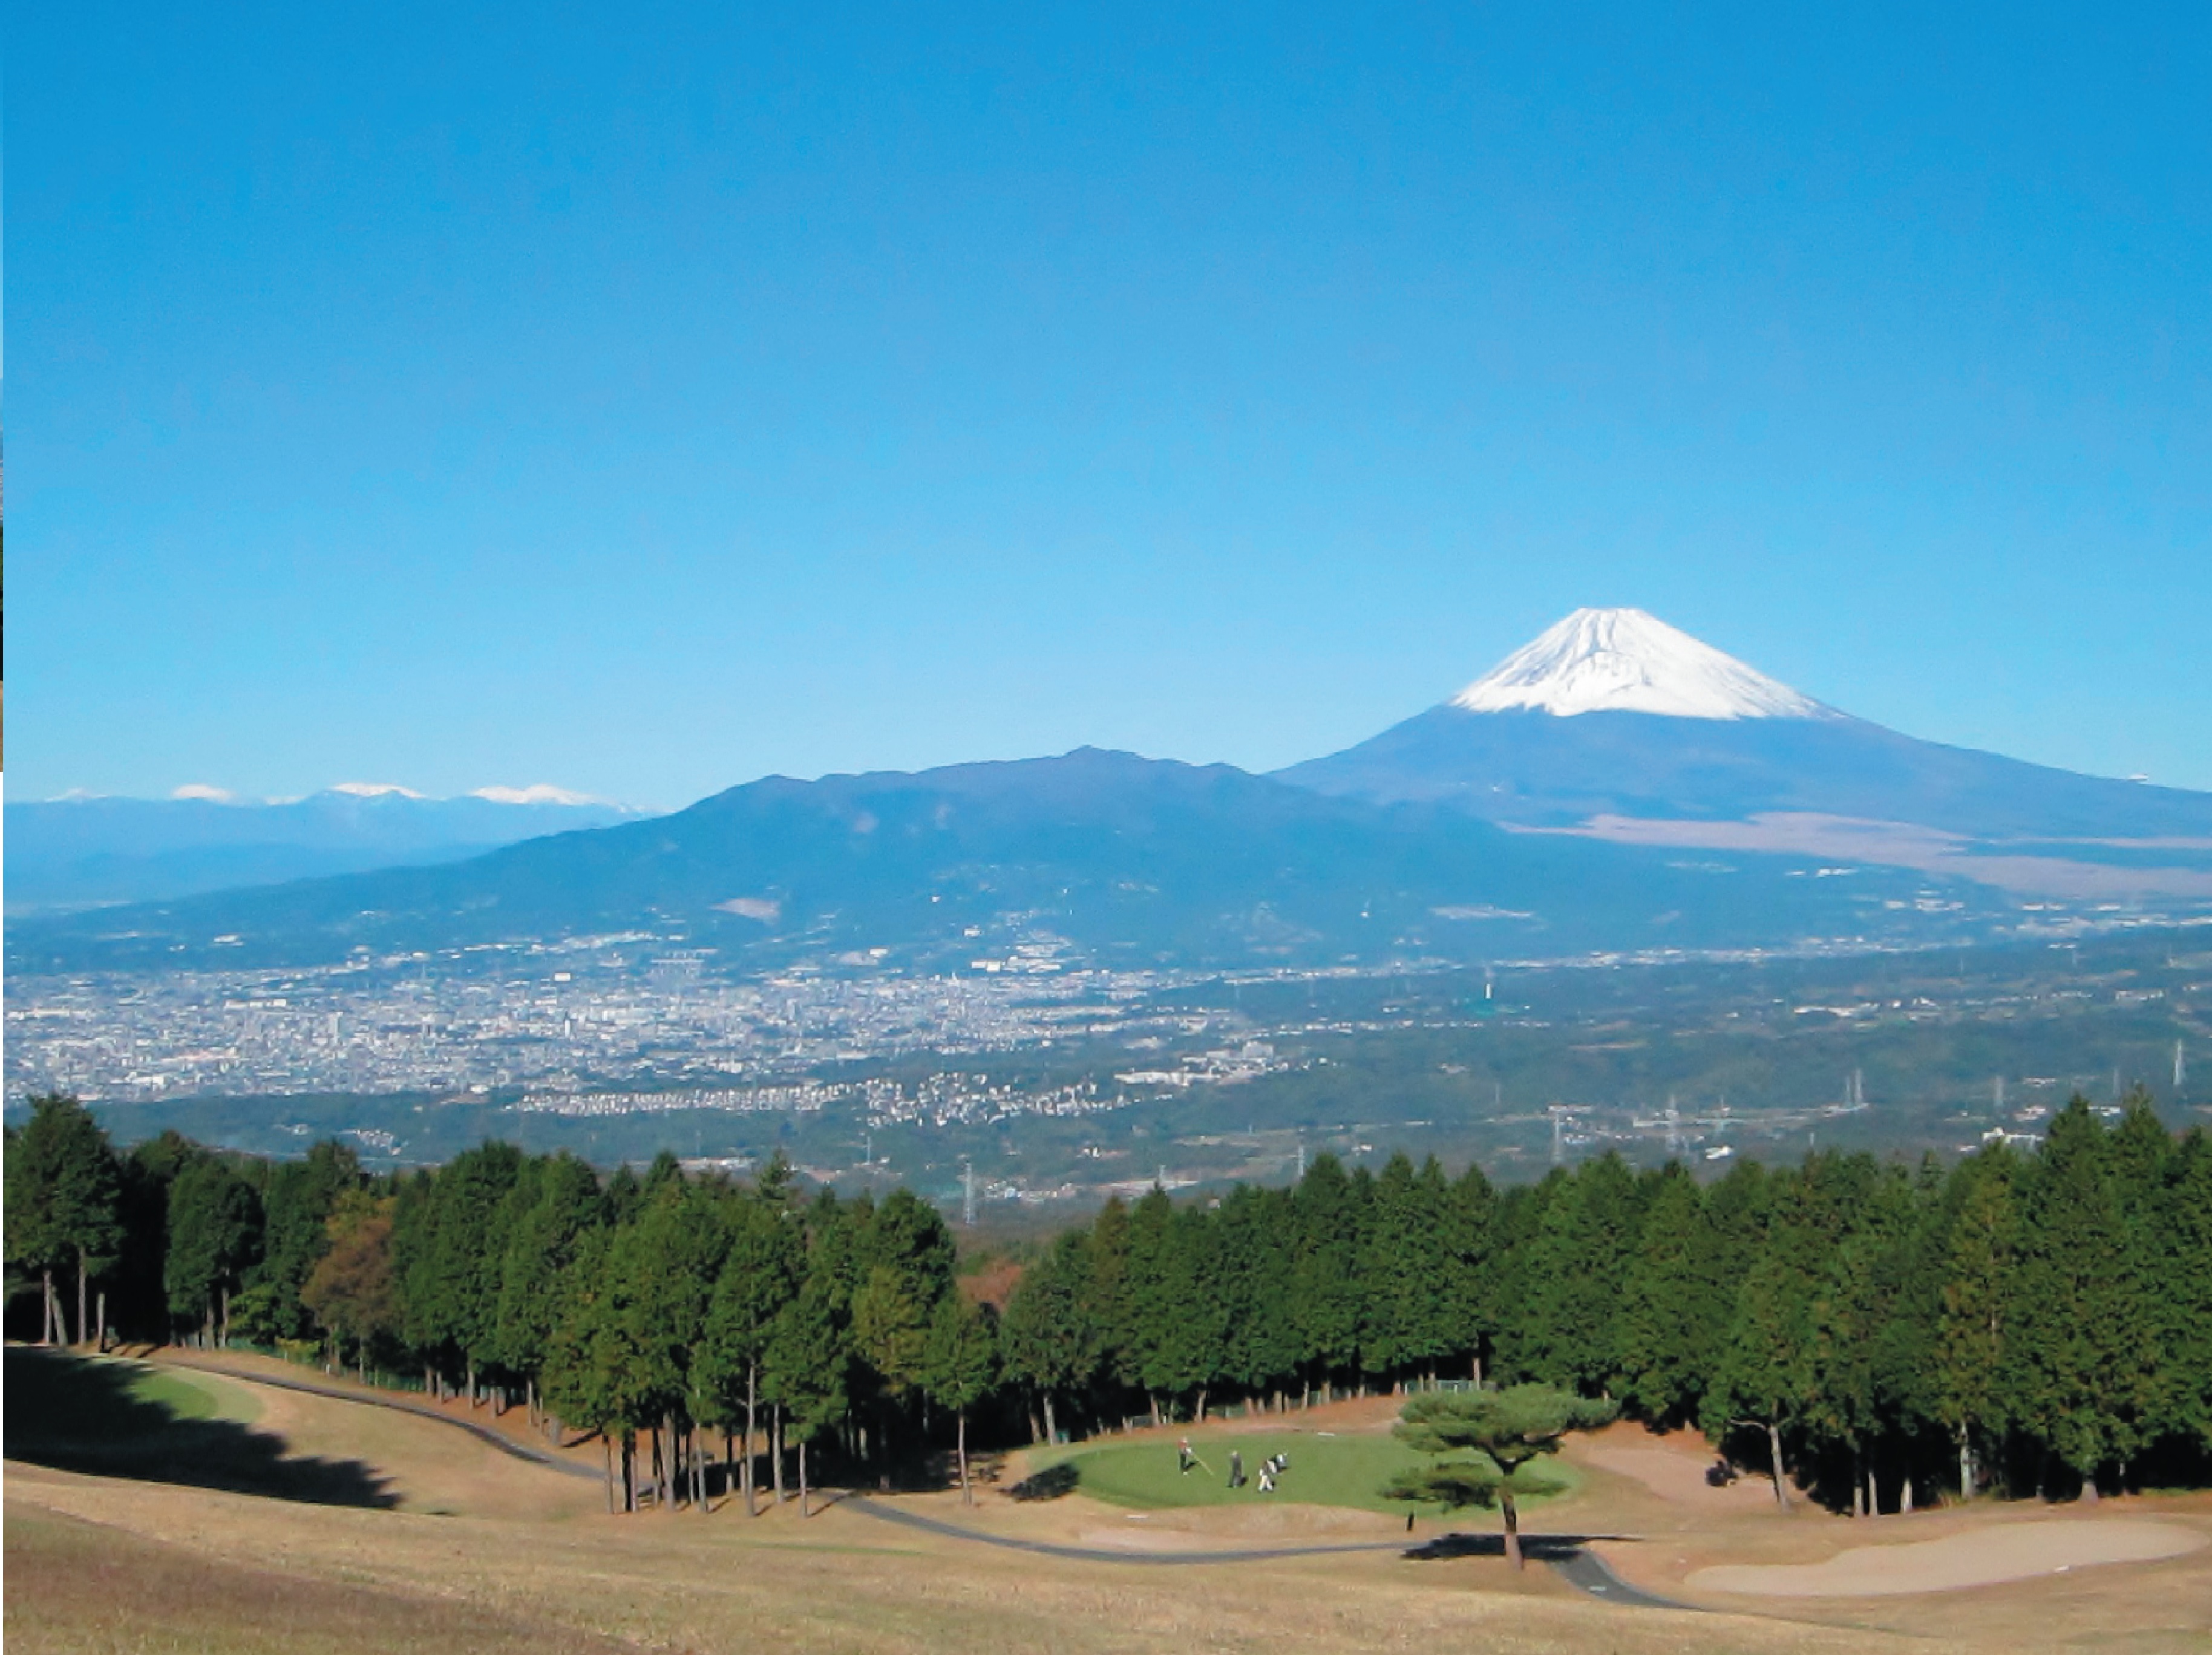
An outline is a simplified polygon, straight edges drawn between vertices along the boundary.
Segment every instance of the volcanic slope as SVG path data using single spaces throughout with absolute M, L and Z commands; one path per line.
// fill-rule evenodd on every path
M 1829 707 L 1637 609 L 1578 609 L 1455 696 L 1346 750 L 1275 772 L 1279 779 L 1328 794 L 1376 803 L 1439 802 L 1490 820 L 1648 843 L 1797 851 L 1953 872 L 2018 888 L 2035 888 L 2034 870 L 2008 864 L 2044 861 L 2048 887 L 2059 894 L 2212 897 L 2212 795 L 2089 776 L 1913 738 Z M 2084 881 L 2072 870 L 2084 864 L 2109 870 L 2101 880 Z M 1752 824 L 1755 831 L 1713 833 L 1699 824 Z M 1667 833 L 1634 824 L 1668 822 Z

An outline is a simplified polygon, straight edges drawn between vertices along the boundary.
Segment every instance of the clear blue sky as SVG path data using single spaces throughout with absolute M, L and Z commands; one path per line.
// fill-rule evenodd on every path
M 13 797 L 196 783 L 286 794 L 354 777 L 444 791 L 539 780 L 664 805 L 753 777 L 1050 752 L 1085 742 L 1264 768 L 1343 746 L 1440 699 L 1571 607 L 1638 604 L 1827 701 L 1914 733 L 2076 767 L 2212 788 L 2212 12 L 2200 7 L 499 7 L 444 5 L 19 8 L 8 64 Z

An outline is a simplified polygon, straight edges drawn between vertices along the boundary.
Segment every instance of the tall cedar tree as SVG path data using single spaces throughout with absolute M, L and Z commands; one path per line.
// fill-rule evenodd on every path
M 54 1273 L 73 1271 L 76 1285 L 77 1343 L 91 1339 L 87 1299 L 90 1281 L 118 1262 L 123 1235 L 120 1169 L 104 1131 L 75 1097 L 52 1094 L 29 1100 L 32 1115 L 10 1143 L 6 1166 L 5 1247 L 9 1262 L 40 1276 L 49 1307 L 55 1306 Z
M 342 1194 L 361 1188 L 364 1181 L 356 1155 L 350 1148 L 332 1140 L 313 1144 L 304 1161 L 280 1162 L 270 1167 L 263 1195 L 264 1225 L 260 1259 L 246 1274 L 241 1300 L 233 1304 L 233 1318 L 247 1337 L 270 1342 L 304 1336 L 312 1320 L 300 1296 L 305 1283 L 330 1245 L 328 1220 Z
M 2100 1471 L 2126 1458 L 2134 1445 L 2150 1352 L 2147 1315 L 2130 1278 L 2130 1245 L 2106 1131 L 2085 1100 L 2077 1096 L 2053 1118 L 2042 1151 L 2024 1182 L 2020 1231 L 2020 1270 L 2013 1409 L 2057 1461 L 2080 1479 L 2084 1495 L 2094 1499 Z
M 736 1202 L 728 1216 L 728 1243 L 724 1263 L 710 1298 L 700 1360 L 699 1383 L 716 1400 L 714 1420 L 741 1428 L 745 1448 L 742 1468 L 744 1495 L 749 1516 L 756 1510 L 752 1448 L 757 1435 L 763 1367 L 777 1321 L 798 1293 L 802 1263 L 802 1240 L 796 1216 L 785 1199 L 785 1180 L 777 1177 Z
M 996 1375 L 998 1355 L 995 1319 L 988 1307 L 971 1301 L 956 1290 L 941 1298 L 933 1315 L 924 1358 L 922 1385 L 937 1406 L 956 1416 L 957 1472 L 963 1503 L 974 1505 L 968 1458 L 968 1422 L 969 1411 L 988 1394 Z
M 1040 1259 L 1023 1273 L 1012 1293 L 1001 1330 L 1003 1360 L 1007 1378 L 1031 1390 L 1042 1415 L 1042 1434 L 1048 1442 L 1060 1439 L 1055 1403 L 1087 1385 L 1097 1368 L 1101 1331 L 1091 1312 L 1090 1235 L 1080 1230 L 1070 1230 L 1055 1238 Z
M 246 1270 L 259 1256 L 263 1231 L 262 1205 L 252 1186 L 222 1160 L 205 1155 L 181 1167 L 172 1186 L 167 1204 L 168 1243 L 163 1275 L 168 1311 L 179 1321 L 201 1324 L 228 1344 L 230 1331 L 230 1301 Z
M 801 1518 L 810 1517 L 808 1446 L 842 1422 L 848 1409 L 851 1357 L 848 1334 L 830 1278 L 812 1273 L 801 1290 L 780 1316 L 769 1343 L 764 1370 L 764 1388 L 769 1397 L 784 1409 L 788 1437 L 797 1445 Z
M 2019 1172 L 2016 1158 L 2001 1142 L 1960 1164 L 1946 1190 L 1942 1231 L 1943 1281 L 1939 1294 L 1929 1379 L 1932 1416 L 1945 1430 L 1955 1449 L 1960 1497 L 1971 1498 L 1978 1489 L 1986 1446 L 2000 1440 L 2008 1424 L 2005 1406 L 2018 1240 L 2014 1188 Z

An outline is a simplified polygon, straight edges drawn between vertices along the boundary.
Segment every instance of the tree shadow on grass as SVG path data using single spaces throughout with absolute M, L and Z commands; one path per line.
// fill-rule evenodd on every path
M 1503 1533 L 1452 1533 L 1439 1536 L 1421 1546 L 1408 1549 L 1404 1556 L 1412 1561 L 1450 1561 L 1474 1557 L 1501 1557 L 1505 1555 Z M 1527 1558 L 1533 1561 L 1558 1562 L 1573 1559 L 1589 1542 L 1626 1538 L 1617 1535 L 1523 1534 L 1521 1545 Z
M 1080 1482 L 1080 1471 L 1073 1462 L 1063 1462 L 1042 1469 L 1012 1486 L 1007 1491 L 1011 1498 L 1022 1503 L 1056 1500 L 1075 1492 Z
M 283 1439 L 231 1421 L 187 1417 L 165 1403 L 138 1394 L 135 1386 L 145 1370 L 119 1361 L 94 1360 L 19 1345 L 4 1351 L 4 1451 L 7 1458 L 75 1472 L 254 1494 L 314 1504 L 392 1509 L 399 1502 L 388 1481 L 363 1462 L 289 1456 Z

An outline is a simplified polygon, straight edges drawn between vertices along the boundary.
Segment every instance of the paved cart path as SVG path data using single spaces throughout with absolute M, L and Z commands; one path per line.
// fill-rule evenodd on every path
M 1347 1543 L 1280 1548 L 1172 1551 L 1132 1551 L 1070 1545 L 994 1534 L 854 1495 L 841 1503 L 867 1516 L 949 1537 L 1069 1560 L 1155 1565 L 1182 1565 L 1249 1562 L 1320 1555 L 1385 1551 L 1443 1556 L 1502 1549 L 1502 1543 L 1489 1537 L 1451 1537 L 1410 1549 L 1401 1541 Z M 1529 1535 L 1523 1539 L 1529 1555 L 1549 1563 L 1560 1576 L 1584 1593 L 1607 1601 L 1640 1607 L 1685 1610 L 1692 1608 L 1646 1592 L 1622 1580 L 1600 1557 L 1576 1541 Z
M 455 1416 L 424 1404 L 289 1377 L 277 1377 L 204 1360 L 164 1357 L 161 1363 L 184 1370 L 204 1372 L 233 1380 L 404 1413 L 461 1429 L 507 1455 L 567 1475 L 599 1481 L 603 1472 L 516 1440 L 481 1423 Z

